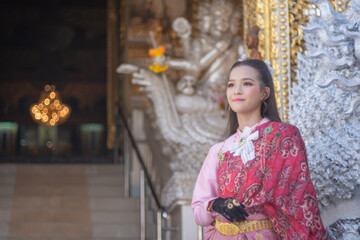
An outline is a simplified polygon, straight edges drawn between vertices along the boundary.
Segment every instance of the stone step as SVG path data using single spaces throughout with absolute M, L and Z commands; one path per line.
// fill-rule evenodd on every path
M 91 198 L 104 197 L 122 197 L 124 193 L 124 188 L 122 184 L 121 185 L 107 186 L 106 185 L 102 186 L 94 185 L 96 186 L 88 186 L 89 195 Z
M 101 185 L 99 186 L 106 185 L 111 186 L 115 185 L 123 187 L 124 185 L 124 178 L 121 173 L 121 175 L 110 176 L 94 175 L 87 175 L 87 182 L 90 186 L 94 186 Z
M 102 186 L 123 186 L 124 179 L 121 175 L 115 176 L 104 176 L 92 175 L 84 177 L 85 176 L 67 176 L 65 177 L 61 175 L 46 175 L 42 176 L 34 175 L 21 175 L 16 177 L 8 176 L 0 176 L 0 186 L 14 185 L 14 184 L 26 186 L 31 185 L 50 185 L 54 186 L 61 185 L 79 185 Z
M 117 223 L 123 225 L 134 225 L 132 224 L 140 225 L 140 211 L 95 211 L 90 212 L 86 210 L 75 210 L 61 209 L 57 210 L 49 209 L 13 209 L 11 212 L 7 210 L 0 210 L 0 223 L 6 223 L 11 219 L 11 223 L 25 222 L 40 223 L 44 222 L 53 223 L 64 223 L 68 222 L 79 223 Z M 153 213 L 149 211 L 146 214 L 146 222 L 151 224 L 154 220 Z
M 12 209 L 10 213 L 10 209 L 0 209 L 0 222 L 5 222 L 9 221 L 11 216 L 11 222 L 91 222 L 96 223 L 100 222 L 119 223 L 134 223 L 138 224 L 140 220 L 140 209 L 132 210 L 92 210 L 91 212 L 87 209 L 40 209 L 22 208 L 20 209 Z M 154 215 L 152 211 L 146 211 L 147 220 L 145 221 L 150 222 L 154 221 Z
M 50 223 L 46 222 L 40 223 L 35 223 L 17 222 L 13 224 L 8 224 L 0 223 L 0 237 L 24 238 L 28 239 L 35 238 L 33 239 L 52 238 L 55 234 L 58 239 L 63 239 L 70 238 L 79 239 L 83 238 L 88 239 L 97 238 L 102 239 L 111 238 L 109 239 L 124 238 L 140 238 L 140 226 L 136 224 L 127 225 L 114 223 L 103 223 L 99 224 L 85 223 Z M 154 227 L 147 230 L 147 235 L 153 236 L 157 229 Z
M 92 165 L 70 164 L 0 164 L 0 176 L 23 175 L 31 175 L 42 176 L 47 175 L 76 176 L 80 174 L 85 174 L 89 176 L 96 176 L 123 175 L 123 165 L 113 164 L 100 164 Z
M 12 207 L 12 209 L 58 209 L 81 209 L 102 210 L 106 210 L 133 211 L 139 209 L 140 203 L 138 198 L 107 197 L 102 197 L 92 198 L 89 200 L 87 196 L 80 197 L 74 196 L 14 196 L 14 198 L 8 197 L 4 198 L 0 198 L 0 209 Z
M 89 201 L 88 196 L 77 197 L 75 196 L 14 196 L 12 202 L 12 208 L 15 209 L 89 209 Z M 6 202 L 4 199 L 4 205 Z
M 122 211 L 92 211 L 91 217 L 93 223 L 114 223 L 123 225 L 134 224 L 139 225 L 140 223 L 140 210 L 136 210 L 138 211 L 130 211 L 126 212 Z M 154 214 L 152 211 L 146 211 L 146 224 L 151 225 L 155 225 L 156 221 Z
M 14 193 L 14 188 L 15 187 L 6 185 L 4 186 L 5 185 L 0 185 L 0 198 L 5 198 L 12 197 Z
M 16 171 L 16 169 L 17 165 L 13 164 L 0 164 L 0 176 L 15 175 Z
M 86 168 L 86 174 L 89 176 L 107 176 L 112 175 L 116 176 L 118 175 L 122 176 L 123 174 L 123 165 L 107 164 L 103 164 L 105 165 L 87 165 Z
M 102 238 L 104 237 L 98 238 L 81 238 L 77 237 L 73 238 L 74 237 L 69 237 L 63 238 L 65 237 L 60 237 L 60 238 L 55 236 L 47 237 L 19 237 L 21 236 L 15 237 L 4 237 L 0 236 L 0 240 L 139 240 L 139 237 L 116 237 Z M 156 240 L 156 238 L 148 238 L 147 236 L 146 240 Z
M 26 222 L 37 223 L 47 222 L 52 223 L 64 223 L 68 222 L 75 223 L 87 223 L 91 222 L 91 212 L 87 209 L 11 209 L 11 224 Z
M 122 197 L 124 191 L 122 185 L 105 186 L 93 185 L 95 186 L 81 185 L 70 185 L 72 184 L 64 185 L 38 185 L 17 185 L 14 190 L 14 186 L 0 186 L 0 197 L 10 197 L 14 195 L 19 196 L 54 196 L 85 197 L 89 196 L 92 197 Z
M 55 235 L 55 234 L 59 237 L 75 237 L 82 238 L 80 237 L 87 238 L 92 237 L 92 230 L 93 226 L 90 222 L 88 223 L 79 223 L 75 222 L 59 223 L 37 222 L 17 222 L 8 224 L 8 236 L 19 237 L 25 236 L 30 237 L 50 237 Z
M 1 223 L 5 223 L 9 221 L 10 217 L 11 214 L 10 209 L 0 209 L 0 221 Z
M 84 176 L 86 173 L 86 165 L 78 165 L 70 164 L 72 165 L 60 164 L 31 164 L 25 165 L 27 164 L 18 164 L 20 165 L 16 165 L 16 175 L 19 176 L 26 176 L 30 175 L 41 176 L 58 176 L 56 175 L 65 176 Z
M 14 195 L 17 196 L 63 196 L 84 197 L 88 197 L 89 195 L 88 189 L 87 185 L 60 185 L 54 186 L 45 184 L 47 185 L 16 185 L 15 188 Z
M 0 209 L 11 209 L 12 205 L 12 197 L 1 197 L 0 195 Z
M 0 185 L 4 186 L 9 185 L 14 185 L 15 183 L 15 175 L 7 175 L 0 173 Z
M 140 209 L 140 200 L 137 198 L 127 198 L 107 197 L 96 197 L 98 198 L 94 198 L 90 199 L 90 208 L 93 210 L 118 210 L 122 211 L 126 210 L 131 211 Z
M 105 224 L 95 224 L 93 227 L 93 237 L 96 238 L 101 238 L 122 237 L 126 237 L 130 238 L 132 237 L 136 237 L 140 238 L 140 225 L 131 225 L 131 226 L 115 224 L 111 223 L 107 223 Z M 152 236 L 156 233 L 156 227 L 149 229 L 148 228 L 147 233 Z

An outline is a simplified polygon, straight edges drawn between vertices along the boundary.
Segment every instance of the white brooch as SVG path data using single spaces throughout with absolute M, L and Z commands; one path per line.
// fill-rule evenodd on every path
M 230 153 L 234 156 L 241 156 L 244 165 L 249 161 L 253 160 L 255 157 L 255 149 L 254 145 L 252 141 L 258 139 L 259 135 L 259 132 L 257 131 L 251 134 L 251 128 L 249 127 L 245 127 L 243 131 L 242 137 L 236 142 L 230 145 L 229 149 Z

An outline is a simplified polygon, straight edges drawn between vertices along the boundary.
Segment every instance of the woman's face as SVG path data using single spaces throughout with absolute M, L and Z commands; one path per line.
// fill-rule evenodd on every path
M 268 96 L 269 92 L 269 88 L 261 89 L 261 82 L 259 79 L 259 74 L 257 70 L 249 66 L 238 66 L 233 69 L 230 73 L 227 89 L 226 93 L 228 102 L 232 110 L 239 115 L 260 114 L 261 105 L 262 101 Z
M 209 31 L 211 27 L 211 22 L 212 20 L 210 15 L 206 15 L 202 17 L 199 21 L 199 30 L 204 33 L 210 32 Z

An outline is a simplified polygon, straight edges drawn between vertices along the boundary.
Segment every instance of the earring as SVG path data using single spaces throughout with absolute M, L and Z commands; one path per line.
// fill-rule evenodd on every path
M 265 103 L 265 99 L 262 103 L 264 104 L 263 111 L 262 109 L 263 116 L 265 116 L 268 108 L 268 105 L 266 101 Z

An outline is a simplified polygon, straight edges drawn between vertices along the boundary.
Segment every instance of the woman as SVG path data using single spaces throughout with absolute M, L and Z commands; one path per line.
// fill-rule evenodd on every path
M 307 161 L 305 146 L 298 129 L 294 126 L 286 123 L 282 123 L 277 112 L 272 76 L 266 64 L 260 60 L 251 59 L 237 62 L 231 67 L 226 95 L 230 107 L 229 126 L 229 136 L 226 140 L 211 147 L 201 169 L 195 186 L 192 203 L 193 212 L 197 224 L 205 227 L 205 239 L 312 239 L 316 240 L 327 239 L 327 235 L 320 216 L 315 190 L 311 181 Z

